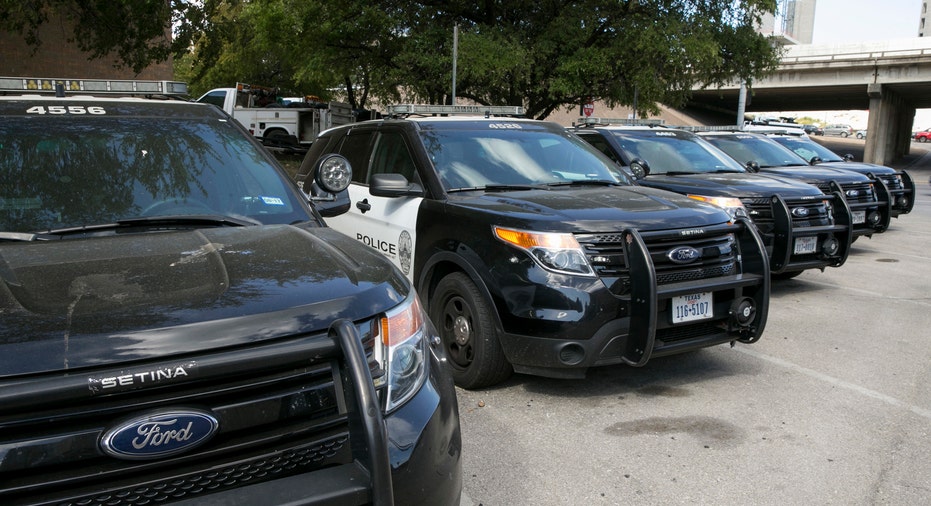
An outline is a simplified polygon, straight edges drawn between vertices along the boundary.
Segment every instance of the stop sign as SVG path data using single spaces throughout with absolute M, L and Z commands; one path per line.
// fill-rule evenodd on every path
M 594 105 L 592 102 L 588 102 L 583 105 L 583 112 L 586 117 L 590 117 L 593 113 L 594 109 Z

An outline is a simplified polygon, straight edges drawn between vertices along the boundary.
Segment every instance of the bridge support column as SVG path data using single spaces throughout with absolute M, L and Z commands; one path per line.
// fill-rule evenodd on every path
M 864 161 L 881 165 L 890 165 L 896 157 L 900 157 L 907 153 L 909 148 L 911 127 L 915 112 L 915 108 L 907 103 L 896 94 L 888 89 L 884 89 L 880 83 L 868 84 L 868 94 L 870 98 L 868 129 L 868 134 L 864 154 Z

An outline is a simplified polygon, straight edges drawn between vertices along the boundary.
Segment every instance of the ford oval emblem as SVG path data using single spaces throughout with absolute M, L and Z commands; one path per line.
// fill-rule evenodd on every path
M 696 248 L 689 246 L 681 246 L 672 249 L 667 252 L 666 255 L 672 262 L 679 264 L 684 264 L 693 262 L 701 257 L 701 252 Z
M 792 215 L 796 217 L 803 218 L 808 216 L 809 214 L 809 209 L 805 207 L 798 207 L 792 209 Z
M 860 194 L 859 190 L 857 190 L 853 189 L 855 190 L 850 190 L 846 191 L 846 195 L 849 197 L 858 197 Z
M 188 451 L 210 440 L 218 430 L 219 424 L 218 420 L 208 412 L 190 409 L 182 409 L 156 412 L 128 419 L 106 430 L 100 440 L 100 447 L 107 454 L 115 458 L 136 460 L 161 458 Z

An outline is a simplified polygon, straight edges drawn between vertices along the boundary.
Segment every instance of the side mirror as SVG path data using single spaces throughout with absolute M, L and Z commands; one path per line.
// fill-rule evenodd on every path
M 848 153 L 843 156 L 844 161 L 849 162 L 850 162 L 854 161 L 854 155 Z
M 748 171 L 752 173 L 756 173 L 760 171 L 760 167 L 758 163 L 755 161 L 751 160 L 746 163 L 745 166 Z
M 810 165 L 816 165 L 822 162 L 823 161 L 820 157 L 816 156 L 812 157 L 810 161 L 809 160 Z
M 645 178 L 650 172 L 649 166 L 645 160 L 637 158 L 630 162 L 629 167 L 631 172 L 636 180 L 640 180 Z
M 369 184 L 370 193 L 374 196 L 389 197 L 396 197 L 412 195 L 421 195 L 422 189 L 419 185 L 410 183 L 403 175 L 395 173 L 383 173 L 381 174 L 373 174 L 370 179 Z

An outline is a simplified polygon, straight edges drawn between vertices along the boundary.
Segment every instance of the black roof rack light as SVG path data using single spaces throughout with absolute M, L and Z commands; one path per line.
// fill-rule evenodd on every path
M 34 78 L 9 77 L 0 77 L 0 93 L 41 93 L 56 94 L 57 88 L 66 93 L 76 93 L 96 95 L 105 94 L 128 95 L 161 95 L 174 97 L 187 96 L 188 92 L 186 83 L 182 82 L 162 80 L 128 80 L 82 79 Z
M 574 126 L 585 126 L 589 127 L 617 125 L 624 126 L 651 126 L 649 127 L 665 126 L 665 121 L 661 119 L 606 118 L 595 117 L 580 117 L 578 121 L 574 123 Z
M 388 107 L 388 115 L 392 117 L 396 117 L 416 115 L 424 116 L 441 115 L 482 115 L 486 117 L 497 116 L 524 116 L 525 112 L 523 106 L 494 106 L 472 105 L 443 105 L 421 104 L 396 104 Z

